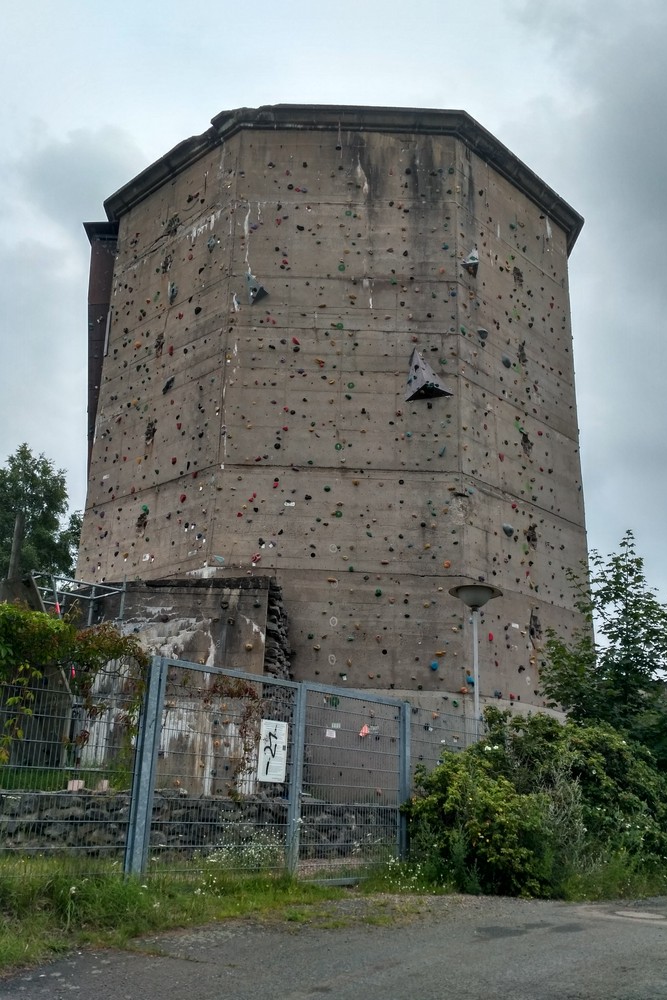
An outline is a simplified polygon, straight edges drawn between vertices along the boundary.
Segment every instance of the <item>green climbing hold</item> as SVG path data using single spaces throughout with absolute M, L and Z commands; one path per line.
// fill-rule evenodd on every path
M 339 330 L 343 330 L 344 328 L 344 324 L 341 322 L 335 324 L 335 328 Z
M 338 442 L 335 445 L 335 450 L 339 451 L 342 450 L 343 446 L 342 443 Z
M 355 387 L 355 383 L 353 382 L 348 382 L 347 384 L 347 388 L 352 389 Z
M 149 513 L 149 509 L 148 505 L 144 504 L 142 504 L 141 508 L 142 512 L 147 513 Z
M 344 272 L 346 269 L 346 267 L 344 263 L 342 263 L 338 265 L 338 268 L 339 272 Z
M 378 597 L 382 596 L 382 592 L 381 588 L 376 588 L 375 591 L 375 596 Z
M 331 487 L 329 485 L 325 485 L 323 488 L 325 492 L 329 492 L 331 491 Z
M 339 510 L 335 512 L 334 515 L 337 518 L 342 518 L 343 514 L 342 515 L 342 511 Z

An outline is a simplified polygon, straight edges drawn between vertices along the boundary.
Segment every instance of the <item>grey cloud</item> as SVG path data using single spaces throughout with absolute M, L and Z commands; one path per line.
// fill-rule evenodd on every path
M 63 138 L 51 138 L 39 147 L 25 154 L 12 164 L 13 171 L 20 181 L 20 189 L 25 197 L 47 217 L 71 232 L 72 219 L 92 220 L 103 217 L 102 201 L 112 192 L 146 165 L 145 157 L 127 133 L 117 128 L 101 128 L 97 130 L 82 129 L 73 131 Z

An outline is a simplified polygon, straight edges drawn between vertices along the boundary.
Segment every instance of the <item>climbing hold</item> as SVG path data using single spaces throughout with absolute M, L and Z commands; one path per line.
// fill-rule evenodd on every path
M 507 369 L 511 368 L 512 364 L 511 360 L 507 355 L 503 355 L 501 359 L 502 363 Z
M 382 596 L 382 592 L 381 588 L 376 588 L 375 591 L 375 596 L 378 597 Z
M 251 305 L 268 295 L 267 291 L 259 282 L 255 276 L 248 272 L 246 279 L 249 301 Z
M 514 533 L 514 529 L 512 525 L 506 523 L 502 525 L 502 527 L 504 532 L 508 537 L 512 537 Z
M 174 384 L 175 380 L 175 376 L 170 376 L 166 381 L 163 386 L 162 390 L 162 394 L 166 394 L 170 390 Z
M 430 664 L 430 667 L 432 671 L 437 671 L 439 667 L 439 664 L 437 660 L 433 660 Z
M 479 257 L 476 249 L 473 249 L 461 263 L 461 265 L 471 276 L 475 277 L 477 274 L 479 263 Z
M 186 500 L 187 499 L 186 494 L 183 493 L 182 495 L 181 493 L 179 499 L 180 503 L 184 503 Z
M 440 378 L 415 348 L 412 353 L 409 364 L 409 373 L 404 397 L 406 402 L 411 400 L 454 395 L 451 391 L 447 389 Z
M 488 641 L 492 642 L 494 638 L 494 636 L 493 632 L 489 632 L 488 635 Z

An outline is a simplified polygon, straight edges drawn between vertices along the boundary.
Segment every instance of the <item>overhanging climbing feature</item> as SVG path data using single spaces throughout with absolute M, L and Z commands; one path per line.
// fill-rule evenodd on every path
M 266 290 L 252 273 L 248 273 L 246 276 L 246 280 L 250 305 L 251 305 L 265 297 L 268 294 Z
M 447 389 L 440 378 L 415 348 L 412 353 L 410 360 L 410 367 L 405 394 L 405 401 L 454 395 L 451 391 Z

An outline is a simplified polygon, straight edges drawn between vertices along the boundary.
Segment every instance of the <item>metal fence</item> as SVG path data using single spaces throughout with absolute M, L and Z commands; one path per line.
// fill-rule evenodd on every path
M 470 721 L 367 692 L 289 681 L 155 656 L 139 720 L 133 719 L 122 664 L 97 678 L 95 696 L 87 707 L 69 691 L 66 676 L 56 673 L 37 691 L 21 739 L 13 740 L 10 761 L 0 768 L 0 853 L 13 855 L 61 852 L 114 859 L 128 873 L 200 868 L 217 864 L 226 869 L 282 870 L 317 875 L 339 875 L 362 864 L 406 852 L 405 825 L 399 806 L 409 797 L 414 765 L 434 766 L 443 750 L 462 748 L 472 741 Z M 10 689 L 0 692 L 0 725 L 11 714 Z

